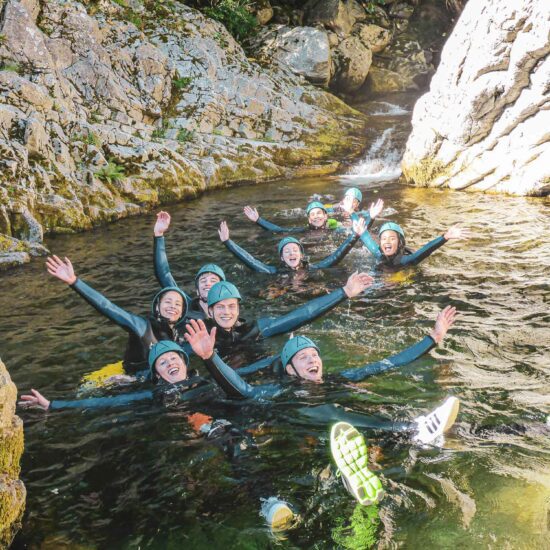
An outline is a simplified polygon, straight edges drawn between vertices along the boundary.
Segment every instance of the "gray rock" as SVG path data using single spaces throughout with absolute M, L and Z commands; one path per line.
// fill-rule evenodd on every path
M 334 88 L 344 93 L 352 93 L 361 87 L 364 83 L 369 71 L 372 60 L 372 52 L 367 48 L 363 44 L 359 38 L 355 36 L 351 36 L 340 43 L 335 52 L 335 57 L 336 71 L 330 85 Z
M 341 0 L 309 0 L 305 7 L 305 13 L 304 20 L 305 24 L 313 26 L 320 25 L 333 31 L 340 36 L 345 37 L 349 35 L 355 22 L 355 16 L 352 14 L 356 4 L 349 0 L 345 1 Z
M 548 4 L 545 0 L 487 0 L 482 3 L 468 2 L 442 53 L 441 62 L 430 86 L 430 91 L 417 102 L 414 110 L 411 133 L 403 160 L 403 172 L 408 181 L 421 185 L 528 195 L 548 194 L 550 190 L 550 102 L 548 95 L 550 84 L 550 52 Z
M 385 49 L 390 44 L 392 37 L 391 31 L 377 25 L 371 24 L 359 24 L 354 27 L 354 31 L 357 35 L 365 47 L 368 47 L 373 53 L 377 53 Z

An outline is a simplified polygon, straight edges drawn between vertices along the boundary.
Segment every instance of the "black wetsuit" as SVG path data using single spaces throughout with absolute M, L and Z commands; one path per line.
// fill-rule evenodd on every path
M 377 269 L 389 269 L 395 271 L 411 266 L 416 265 L 429 256 L 439 248 L 444 245 L 447 241 L 444 236 L 440 236 L 429 242 L 421 248 L 414 252 L 407 248 L 401 243 L 397 253 L 390 257 L 384 255 L 378 243 L 372 237 L 368 231 L 365 231 L 361 237 L 361 241 L 377 261 Z
M 200 306 L 200 301 L 199 297 L 193 298 L 179 287 L 176 282 L 171 273 L 167 257 L 164 237 L 154 237 L 154 270 L 156 278 L 162 288 L 169 287 L 178 287 L 186 295 L 189 306 L 186 316 L 190 319 L 206 319 L 206 315 Z
M 231 330 L 225 330 L 218 326 L 213 319 L 207 319 L 205 323 L 209 330 L 217 325 L 216 343 L 217 348 L 224 357 L 235 351 L 235 346 L 239 344 L 270 337 L 292 331 L 316 319 L 348 298 L 342 287 L 328 294 L 314 299 L 299 307 L 287 314 L 279 317 L 264 317 L 252 322 L 239 319 Z
M 257 259 L 230 239 L 223 242 L 227 249 L 231 252 L 251 269 L 257 272 L 263 273 L 276 274 L 283 272 L 292 272 L 298 270 L 292 270 L 282 261 L 279 267 L 266 264 Z M 360 237 L 353 233 L 329 256 L 318 262 L 314 263 L 310 263 L 302 261 L 302 266 L 298 269 L 314 270 L 325 269 L 337 265 L 351 250 Z
M 123 360 L 124 370 L 130 375 L 147 368 L 147 360 L 150 347 L 161 340 L 173 340 L 189 352 L 189 346 L 184 339 L 186 316 L 175 325 L 170 325 L 165 318 L 152 316 L 142 317 L 128 312 L 110 301 L 100 293 L 78 278 L 71 288 L 81 296 L 100 313 L 128 332 L 129 337 Z

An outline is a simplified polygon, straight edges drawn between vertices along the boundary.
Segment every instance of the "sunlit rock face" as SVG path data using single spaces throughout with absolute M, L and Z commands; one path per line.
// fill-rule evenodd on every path
M 544 195 L 550 192 L 550 14 L 547 0 L 487 0 L 483 2 L 469 1 L 442 52 L 441 62 L 431 82 L 430 91 L 417 102 L 413 116 L 413 129 L 408 141 L 402 165 L 406 180 L 417 185 L 507 193 L 518 195 Z
M 19 479 L 20 465 L 20 460 L 23 450 L 23 425 L 21 419 L 15 415 L 15 407 L 17 395 L 17 391 L 2 361 L 0 359 L 0 548 L 8 548 L 20 524 L 25 505 L 26 492 L 25 487 Z
M 5 0 L 0 25 L 0 269 L 29 260 L 30 256 L 47 252 L 41 245 L 43 233 L 84 230 L 94 225 L 144 211 L 160 203 L 182 199 L 207 189 L 238 181 L 260 181 L 284 176 L 324 173 L 338 168 L 334 161 L 361 152 L 366 119 L 332 95 L 313 87 L 302 77 L 280 67 L 264 68 L 249 58 L 223 25 L 180 3 L 134 2 L 131 9 L 113 2 L 67 2 L 63 0 Z

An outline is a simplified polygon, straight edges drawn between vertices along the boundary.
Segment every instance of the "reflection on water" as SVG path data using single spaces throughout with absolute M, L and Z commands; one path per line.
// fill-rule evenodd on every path
M 428 548 L 549 548 L 550 432 L 543 426 L 550 409 L 549 329 L 550 207 L 549 201 L 412 188 L 381 182 L 361 185 L 367 203 L 381 196 L 387 202 L 389 218 L 404 225 L 410 247 L 418 247 L 456 222 L 472 228 L 472 240 L 447 244 L 419 268 L 396 275 L 385 275 L 365 297 L 343 306 L 301 331 L 319 342 L 329 374 L 386 356 L 418 340 L 430 327 L 437 310 L 450 302 L 460 308 L 461 317 L 442 347 L 413 365 L 354 386 L 305 387 L 299 403 L 281 401 L 274 406 L 226 403 L 217 398 L 174 406 L 138 404 L 127 410 L 83 412 L 22 413 L 27 425 L 23 475 L 28 491 L 27 514 L 15 547 L 72 548 L 148 548 L 185 547 L 270 548 L 330 548 L 373 535 L 361 529 L 360 517 L 373 517 L 385 547 Z M 302 209 L 312 194 L 340 196 L 349 179 L 329 178 L 282 182 L 215 192 L 194 202 L 168 208 L 174 219 L 166 244 L 176 280 L 191 291 L 196 268 L 207 261 L 218 261 L 243 292 L 245 317 L 283 313 L 324 288 L 335 288 L 353 269 L 370 269 L 373 262 L 364 248 L 357 247 L 339 268 L 318 274 L 286 291 L 287 281 L 252 273 L 238 262 L 220 243 L 215 229 L 222 218 L 228 221 L 232 238 L 263 261 L 274 262 L 277 239 L 244 219 L 242 205 L 255 204 L 266 218 L 291 226 L 303 221 Z M 39 388 L 50 398 L 73 398 L 83 376 L 119 359 L 126 341 L 124 333 L 103 319 L 71 291 L 46 275 L 40 260 L 0 277 L 0 352 L 20 390 Z M 297 417 L 299 407 L 336 402 L 355 411 L 407 420 L 438 404 L 448 393 L 460 397 L 462 406 L 458 424 L 442 449 L 417 449 L 401 436 L 366 431 L 373 466 L 389 492 L 375 513 L 360 511 L 328 467 L 328 425 Z M 80 275 L 125 308 L 143 314 L 157 289 L 152 269 L 152 230 L 154 215 L 127 220 L 81 235 L 51 237 L 47 243 L 53 252 L 70 257 Z M 275 544 L 260 514 L 261 499 L 276 496 L 292 504 L 300 515 L 300 524 Z M 243 434 L 243 438 L 210 440 L 197 432 L 197 414 L 230 420 Z M 332 243 L 314 243 L 308 251 L 314 259 L 329 253 Z M 275 338 L 259 347 L 265 353 L 278 350 L 285 338 Z M 269 380 L 265 372 L 254 380 Z

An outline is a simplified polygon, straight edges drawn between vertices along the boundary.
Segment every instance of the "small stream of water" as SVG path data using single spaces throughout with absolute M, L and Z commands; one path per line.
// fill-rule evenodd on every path
M 355 385 L 304 386 L 302 402 L 278 402 L 276 406 L 242 405 L 215 400 L 167 406 L 136 405 L 123 410 L 24 412 L 26 442 L 21 474 L 28 491 L 27 512 L 13 548 L 336 548 L 338 526 L 361 511 L 329 469 L 328 422 L 318 424 L 296 417 L 297 405 L 337 403 L 358 412 L 408 420 L 437 405 L 450 393 L 461 399 L 461 413 L 443 448 L 420 449 L 401 436 L 366 430 L 373 465 L 388 491 L 376 514 L 382 522 L 378 536 L 388 548 L 550 548 L 550 430 L 545 425 L 550 409 L 550 278 L 550 202 L 546 199 L 519 198 L 414 188 L 398 184 L 399 160 L 408 127 L 412 99 L 399 97 L 359 106 L 373 115 L 368 154 L 346 176 L 287 181 L 216 191 L 191 202 L 166 207 L 174 218 L 166 240 L 173 273 L 181 286 L 190 289 L 195 270 L 206 261 L 219 262 L 244 295 L 244 317 L 282 314 L 326 288 L 335 288 L 355 269 L 369 270 L 374 266 L 368 252 L 358 245 L 338 268 L 317 274 L 285 291 L 288 281 L 252 273 L 225 250 L 217 238 L 217 224 L 227 219 L 234 240 L 265 261 L 275 262 L 277 239 L 244 219 L 242 205 L 258 205 L 262 215 L 284 225 L 300 224 L 307 201 L 313 194 L 339 198 L 347 186 L 361 186 L 367 204 L 380 196 L 387 204 L 383 216 L 402 224 L 414 249 L 458 222 L 471 229 L 471 240 L 447 244 L 418 268 L 396 275 L 383 275 L 368 293 L 300 331 L 319 342 L 328 374 L 385 357 L 419 340 L 431 326 L 437 310 L 450 302 L 462 313 L 442 346 L 408 367 Z M 40 260 L 0 276 L 0 353 L 21 393 L 35 387 L 51 398 L 74 398 L 83 376 L 121 358 L 127 337 L 64 286 L 47 275 Z M 144 314 L 158 289 L 152 273 L 152 215 L 122 221 L 81 235 L 49 237 L 47 245 L 56 254 L 70 257 L 78 273 L 119 305 Z M 248 446 L 230 459 L 220 445 L 195 432 L 199 414 L 228 419 L 248 434 Z M 261 499 L 277 495 L 293 504 L 301 517 L 298 525 L 279 541 L 268 531 L 260 514 Z M 265 341 L 260 348 L 265 354 L 279 351 L 285 337 Z M 331 240 L 309 249 L 313 257 L 322 257 L 334 247 Z M 361 542 L 347 533 L 349 548 L 361 548 Z M 270 380 L 264 372 L 251 382 Z

